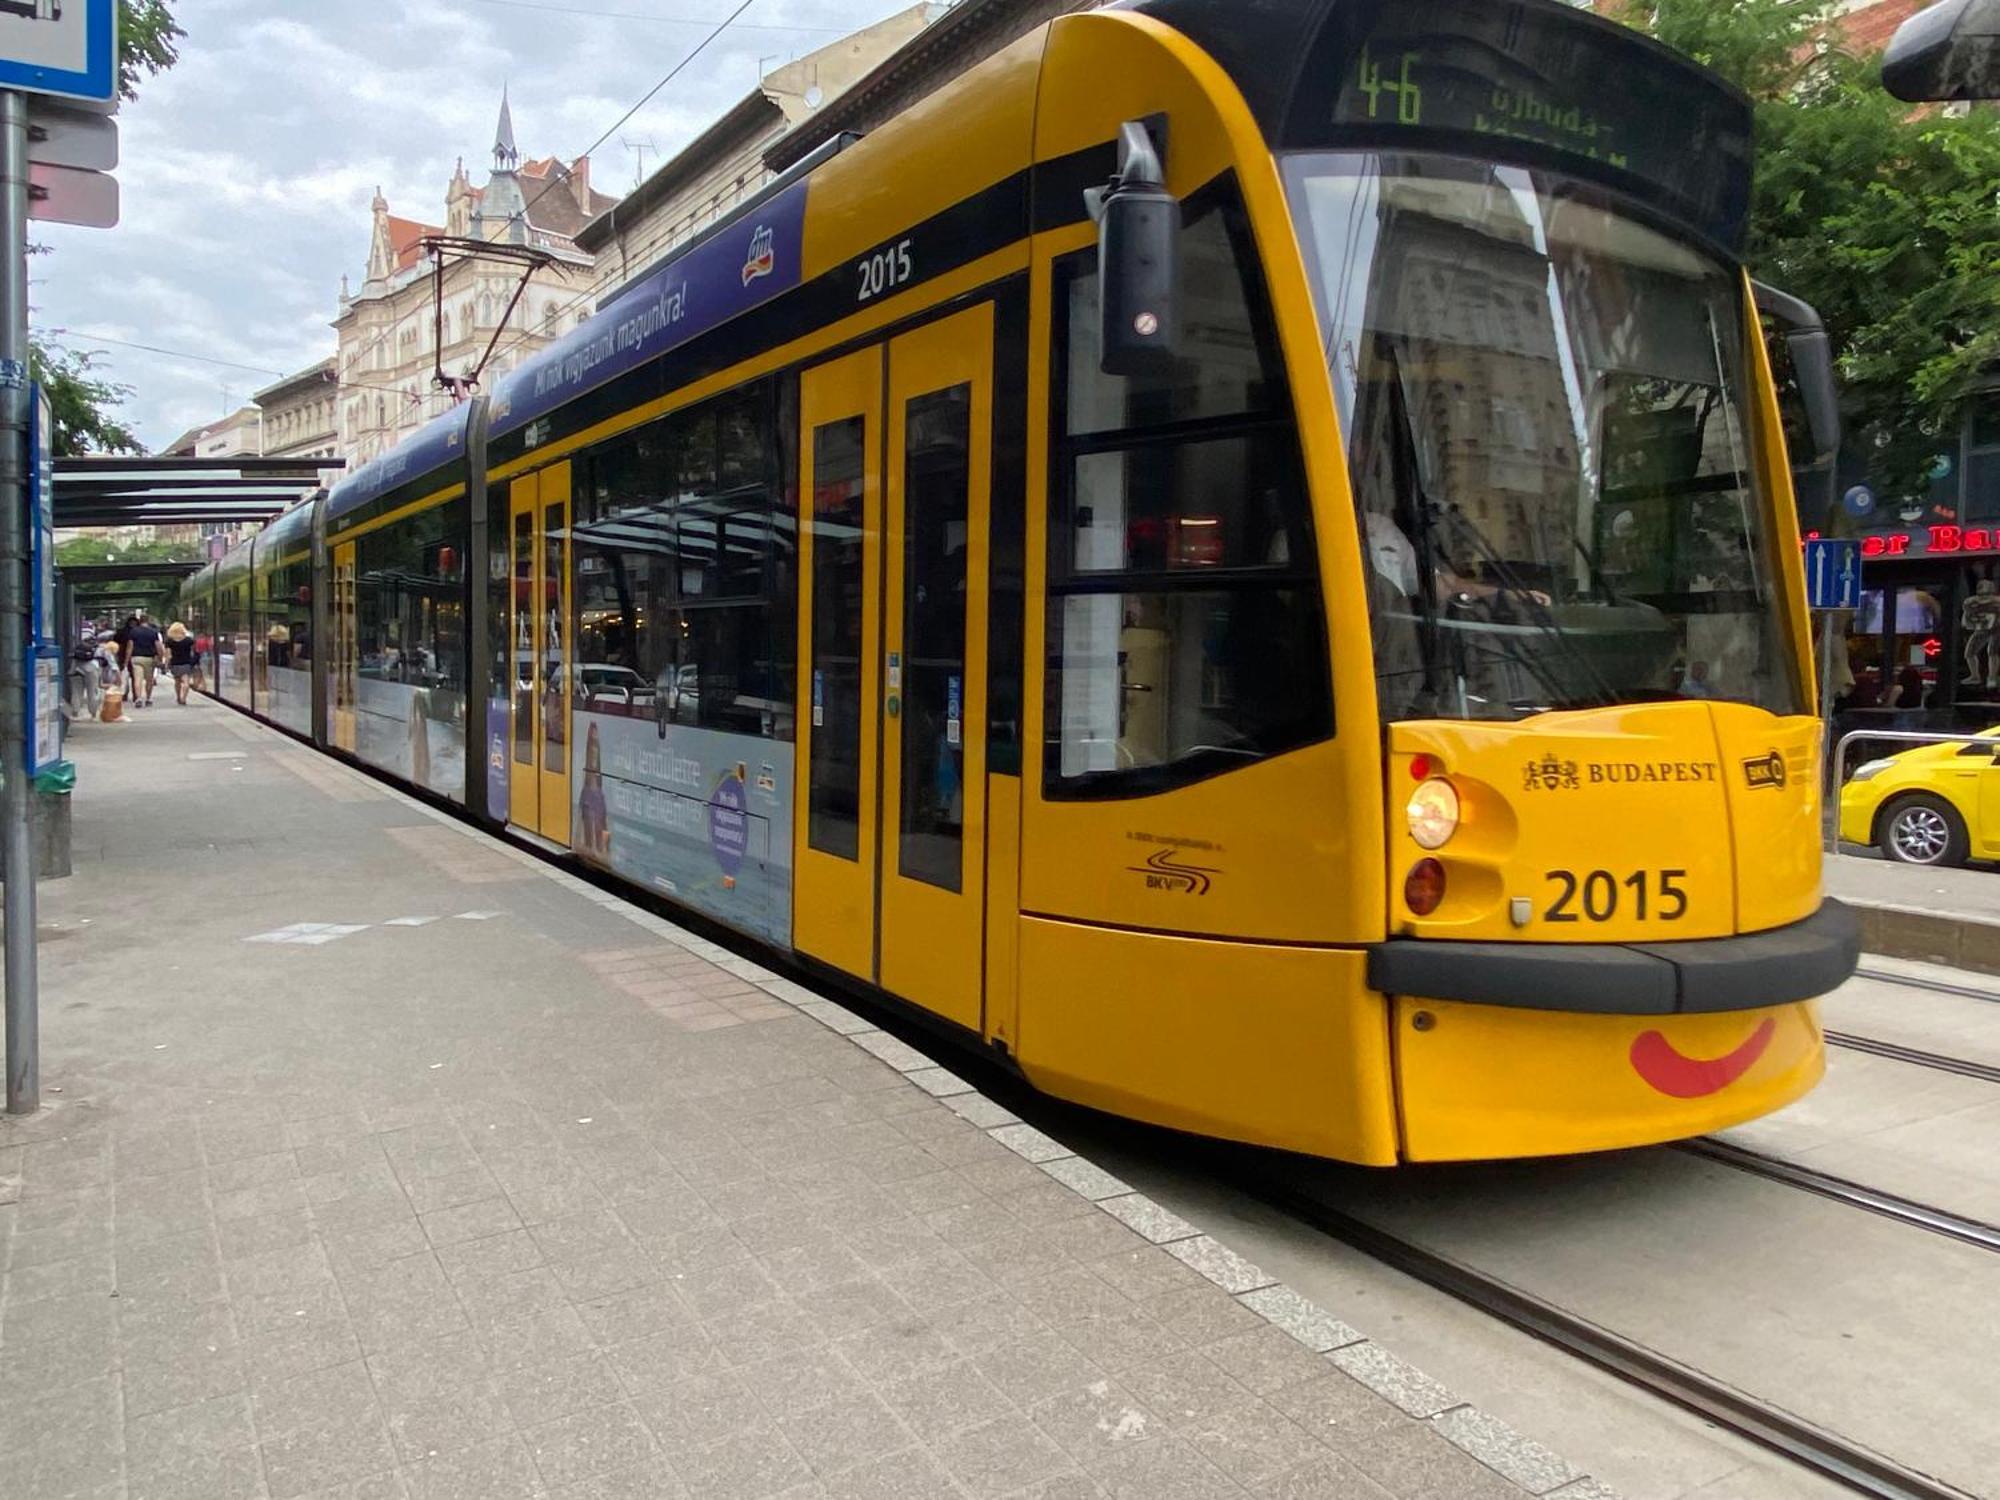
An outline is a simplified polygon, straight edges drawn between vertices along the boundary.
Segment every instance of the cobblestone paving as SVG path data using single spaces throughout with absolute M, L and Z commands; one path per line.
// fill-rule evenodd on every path
M 485 857 L 466 859 L 467 886 L 408 856 L 423 815 L 397 799 L 342 798 L 272 762 L 273 736 L 240 765 L 195 766 L 217 797 L 157 798 L 157 766 L 227 739 L 235 722 L 205 708 L 80 745 L 79 849 L 101 848 L 69 883 L 45 887 L 45 1113 L 0 1129 L 0 1487 L 11 1497 L 414 1500 L 1035 1497 L 1447 1497 L 1594 1496 L 1602 1492 L 1178 1220 L 840 1007 L 657 923 L 650 942 L 601 894 L 570 878 L 495 884 Z M 246 945 L 240 940 L 299 919 L 366 926 L 332 946 Z M 505 909 L 485 922 L 394 920 L 478 906 Z M 133 918 L 160 891 L 180 919 Z

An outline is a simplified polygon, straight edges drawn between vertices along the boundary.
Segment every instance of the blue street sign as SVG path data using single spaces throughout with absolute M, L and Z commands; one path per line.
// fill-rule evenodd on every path
M 1815 610 L 1858 609 L 1861 601 L 1861 555 L 1859 539 L 1812 539 L 1803 544 L 1809 606 Z
M 112 101 L 116 94 L 116 8 L 113 0 L 17 0 L 0 8 L 0 87 L 99 101 Z

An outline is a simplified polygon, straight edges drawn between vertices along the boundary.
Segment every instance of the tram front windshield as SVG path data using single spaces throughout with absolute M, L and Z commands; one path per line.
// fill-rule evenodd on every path
M 1775 542 L 1750 445 L 1742 283 L 1721 260 L 1632 216 L 1599 190 L 1553 172 L 1452 158 L 1374 153 L 1316 153 L 1288 158 L 1287 175 L 1302 239 L 1316 267 L 1316 289 L 1363 541 L 1383 716 L 1513 719 L 1552 709 L 1676 699 L 1731 699 L 1782 713 L 1802 712 L 1801 687 L 1779 615 Z

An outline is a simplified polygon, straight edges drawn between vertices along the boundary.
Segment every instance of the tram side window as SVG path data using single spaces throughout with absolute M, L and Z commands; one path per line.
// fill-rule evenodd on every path
M 793 698 L 795 534 L 780 481 L 781 443 L 776 384 L 767 382 L 651 423 L 593 452 L 576 528 L 577 709 L 788 740 L 792 732 Z
M 1181 249 L 1184 304 L 1179 354 L 1171 374 L 1141 379 L 1106 376 L 1099 363 L 1095 250 L 1056 264 L 1057 341 L 1064 357 L 1056 409 L 1061 422 L 1052 492 L 1046 793 L 1054 798 L 1134 795 L 1200 779 L 1330 735 L 1329 672 L 1307 490 L 1279 355 L 1248 228 L 1232 184 L 1224 181 L 1185 204 Z
M 302 555 L 275 569 L 267 576 L 262 656 L 268 667 L 302 669 L 310 666 L 313 655 L 310 618 L 311 580 L 309 560 Z
M 360 537 L 356 549 L 355 612 L 359 677 L 428 690 L 431 717 L 455 718 L 466 681 L 463 648 L 465 578 L 459 536 L 463 533 L 465 500 L 461 498 Z

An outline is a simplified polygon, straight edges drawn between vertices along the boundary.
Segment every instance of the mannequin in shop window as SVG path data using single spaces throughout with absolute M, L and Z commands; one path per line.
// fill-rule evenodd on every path
M 2000 688 L 2000 587 L 1993 579 L 1978 581 L 1974 594 L 1968 597 L 1962 606 L 1960 625 L 1965 637 L 1963 656 L 1966 681 L 1990 689 Z

